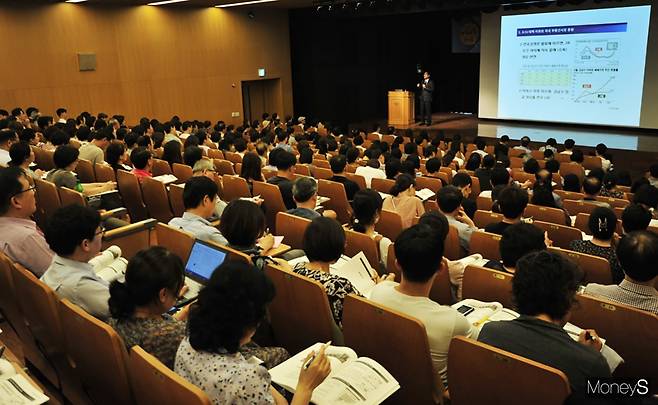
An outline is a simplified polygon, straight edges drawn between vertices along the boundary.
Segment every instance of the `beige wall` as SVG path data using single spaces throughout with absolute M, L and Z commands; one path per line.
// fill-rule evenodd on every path
M 613 7 L 622 7 L 636 5 L 652 4 L 651 1 L 641 0 L 595 4 L 591 0 L 579 6 L 547 7 L 541 9 L 533 8 L 523 11 L 487 13 L 482 13 L 482 23 L 480 73 L 479 117 L 486 118 L 498 118 L 498 89 L 501 16 L 519 14 Z M 652 9 L 647 49 L 647 53 L 642 107 L 640 123 L 641 128 L 658 128 L 658 9 L 655 4 Z
M 188 8 L 173 8 L 146 6 L 126 7 L 103 7 L 61 3 L 52 5 L 0 7 L 0 38 L 4 39 L 2 61 L 0 65 L 0 106 L 6 109 L 35 105 L 46 115 L 53 115 L 56 108 L 63 106 L 76 115 L 83 110 L 125 115 L 132 125 L 141 115 L 166 120 L 176 113 L 184 119 L 219 120 L 236 123 L 242 122 L 241 80 L 258 80 L 257 68 L 266 68 L 267 78 L 281 78 L 281 94 L 278 98 L 279 115 L 292 114 L 292 87 L 287 10 L 273 9 L 257 10 L 255 19 L 248 18 L 246 9 Z M 78 72 L 77 52 L 91 52 L 97 54 L 97 70 L 92 72 Z M 231 112 L 240 112 L 240 117 L 231 119 Z

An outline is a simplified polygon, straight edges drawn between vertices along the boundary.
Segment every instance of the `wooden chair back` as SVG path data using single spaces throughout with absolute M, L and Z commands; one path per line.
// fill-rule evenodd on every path
M 53 213 L 61 206 L 61 200 L 57 188 L 54 183 L 39 179 L 35 179 L 37 206 L 40 215 L 43 219 L 50 218 Z
M 187 262 L 190 253 L 195 240 L 193 235 L 177 228 L 161 223 L 157 223 L 156 227 L 157 241 L 158 245 L 166 248 L 173 253 L 177 255 L 182 259 L 183 263 Z
M 157 220 L 153 219 L 148 219 L 143 221 L 137 222 L 121 227 L 105 231 L 103 235 L 102 244 L 102 250 L 106 249 L 110 246 L 115 245 L 121 248 L 122 256 L 129 260 L 139 251 L 156 244 L 157 240 L 155 230 Z
M 15 286 L 14 275 L 17 271 L 11 260 L 0 251 L 0 309 L 5 319 L 13 329 L 20 340 L 22 351 L 24 358 L 34 365 L 46 378 L 51 383 L 56 387 L 60 386 L 57 372 L 50 361 L 38 347 L 34 336 L 29 328 L 18 298 L 19 293 Z
M 563 206 L 566 211 L 572 216 L 576 216 L 577 214 L 582 213 L 591 214 L 595 209 L 599 207 L 598 205 L 592 202 L 583 201 L 579 201 L 566 199 L 567 200 L 563 200 Z
M 93 183 L 97 181 L 96 178 L 93 165 L 92 165 L 91 161 L 84 159 L 79 159 L 77 164 L 76 169 L 77 176 L 81 183 Z
M 379 220 L 375 226 L 376 231 L 381 234 L 387 237 L 393 241 L 397 239 L 398 235 L 402 232 L 403 228 L 402 221 L 400 214 L 394 211 L 385 210 L 381 210 Z
M 152 161 L 152 165 L 151 169 L 152 173 L 153 176 L 157 176 L 164 175 L 173 174 L 171 167 L 167 161 L 159 159 L 153 158 Z
M 247 181 L 243 178 L 238 176 L 227 175 L 223 175 L 222 180 L 224 192 L 224 197 L 225 201 L 229 202 L 235 199 L 238 199 L 243 197 L 248 198 L 252 197 Z
M 285 237 L 285 243 L 295 249 L 303 249 L 303 240 L 306 227 L 311 223 L 308 219 L 285 213 L 286 212 L 278 212 L 276 215 L 276 224 L 277 234 Z
M 184 164 L 174 163 L 172 167 L 172 171 L 173 175 L 177 178 L 179 183 L 183 183 L 190 179 L 193 175 L 192 167 Z
M 58 306 L 58 298 L 53 290 L 24 268 L 18 266 L 14 268 L 13 277 L 17 297 L 25 319 L 37 345 L 56 371 L 58 379 L 58 385 L 69 399 L 83 395 L 79 379 L 67 358 Z
M 391 403 L 408 404 L 436 404 L 436 399 L 441 397 L 436 388 L 437 384 L 430 353 L 427 335 L 424 325 L 416 319 L 361 297 L 350 294 L 344 298 L 343 329 L 345 345 L 353 349 L 361 356 L 372 358 L 382 365 L 399 383 L 401 388 L 388 399 Z
M 305 164 L 297 163 L 295 166 L 295 173 L 301 175 L 309 177 L 311 176 L 311 173 L 309 167 Z
M 345 174 L 347 179 L 354 181 L 359 187 L 359 189 L 363 190 L 367 188 L 365 177 L 352 173 L 346 172 Z
M 75 190 L 70 189 L 65 187 L 59 187 L 58 190 L 60 198 L 61 204 L 62 206 L 75 205 L 83 206 L 87 206 L 87 202 L 85 196 L 81 193 Z
M 474 198 L 479 195 L 481 191 L 479 178 L 473 175 L 471 175 L 471 182 L 472 180 L 471 189 L 471 193 L 469 198 L 473 199 Z
M 391 189 L 395 183 L 395 181 L 390 179 L 383 179 L 373 178 L 371 181 L 371 188 L 379 192 L 390 194 Z
M 579 163 L 573 162 L 562 162 L 560 165 L 559 173 L 562 178 L 569 174 L 575 174 L 580 179 L 581 185 L 585 175 L 584 169 Z
M 116 174 L 117 176 L 117 186 L 121 195 L 124 204 L 128 210 L 132 221 L 140 221 L 146 219 L 148 215 L 146 207 L 144 203 L 139 182 L 136 176 L 129 172 L 122 170 L 118 170 Z
M 350 230 L 345 230 L 347 245 L 345 251 L 345 255 L 352 257 L 362 251 L 368 260 L 372 268 L 378 270 L 380 269 L 380 260 L 378 243 L 368 235 Z
M 218 149 L 209 149 L 207 153 L 207 156 L 211 159 L 224 159 L 224 155 L 222 151 Z
M 160 181 L 149 178 L 143 178 L 141 185 L 143 197 L 149 216 L 156 219 L 161 222 L 168 223 L 174 216 L 169 203 L 169 196 L 164 184 Z
M 183 196 L 184 188 L 184 184 L 169 184 L 169 200 L 173 215 L 176 217 L 181 217 L 185 211 L 184 201 Z
M 224 152 L 225 159 L 229 161 L 234 164 L 238 163 L 242 163 L 242 156 L 235 152 L 231 152 L 228 151 Z
M 230 161 L 222 159 L 213 159 L 213 164 L 214 162 L 215 169 L 219 175 L 234 175 L 236 174 L 234 170 L 233 164 Z
M 496 213 L 489 211 L 485 211 L 479 208 L 475 213 L 474 218 L 474 222 L 477 227 L 481 229 L 485 228 L 488 225 L 492 223 L 496 223 L 501 221 L 505 218 L 503 214 Z
M 491 210 L 493 206 L 493 202 L 492 198 L 483 196 L 478 196 L 476 200 L 476 205 L 479 211 L 480 210 L 487 211 L 491 211 Z
M 565 215 L 563 210 L 556 208 L 541 206 L 532 204 L 528 204 L 524 212 L 524 217 L 531 217 L 536 220 L 564 225 L 565 223 Z
M 576 214 L 576 219 L 574 223 L 574 227 L 588 235 L 593 235 L 589 227 L 589 221 L 590 213 L 581 213 Z M 616 227 L 616 231 L 619 235 L 623 235 L 623 230 L 622 221 L 618 219 Z M 618 218 L 621 216 L 618 214 Z
M 517 168 L 522 168 L 523 166 L 523 158 L 516 156 L 510 156 L 510 168 L 514 169 Z
M 426 188 L 431 190 L 436 194 L 440 190 L 442 186 L 441 179 L 423 176 L 416 178 L 416 189 L 419 190 Z
M 116 182 L 116 176 L 114 170 L 111 166 L 104 164 L 98 164 L 98 163 L 94 165 L 96 181 L 99 182 L 107 182 L 109 181 Z
M 276 214 L 279 212 L 286 212 L 287 210 L 282 197 L 278 186 L 264 182 L 253 182 L 253 195 L 260 195 L 265 202 L 263 204 L 265 208 L 267 221 L 268 225 L 273 232 L 276 232 Z
M 630 201 L 624 198 L 624 199 L 609 197 L 601 196 L 597 196 L 595 200 L 608 203 L 611 207 L 616 208 L 621 208 L 623 209 L 627 207 L 630 203 Z
M 584 272 L 584 277 L 583 284 L 592 283 L 607 285 L 613 284 L 611 271 L 609 261 L 601 257 L 586 254 L 565 249 L 561 249 L 556 247 L 551 247 L 548 249 L 564 255 L 575 262 Z
M 331 198 L 323 204 L 323 206 L 336 212 L 338 221 L 342 224 L 348 223 L 352 216 L 352 209 L 348 201 L 344 185 L 341 183 L 327 180 L 321 179 L 318 182 L 318 195 Z
M 536 178 L 534 174 L 526 173 L 522 171 L 514 171 L 513 174 L 513 178 L 514 180 L 520 182 L 518 183 L 523 183 L 528 180 L 529 180 L 534 184 Z
M 583 168 L 589 170 L 597 169 L 601 169 L 602 167 L 602 159 L 598 156 L 591 156 L 587 155 L 585 156 L 584 157 L 583 164 Z
M 314 170 L 314 177 L 319 180 L 323 180 L 321 179 L 327 180 L 333 177 L 333 172 L 329 169 L 318 166 L 316 166 Z
M 465 253 L 459 242 L 459 236 L 457 228 L 454 226 L 449 226 L 449 231 L 445 241 L 444 256 L 450 260 L 457 260 L 465 256 Z
M 55 169 L 54 158 L 54 151 L 47 151 L 39 147 L 33 146 L 31 147 L 35 154 L 35 162 L 39 168 L 45 171 L 49 171 Z
M 574 200 L 582 200 L 585 196 L 585 194 L 577 192 L 568 191 L 560 190 L 552 190 L 563 200 L 567 200 L 565 199 Z
M 501 260 L 499 245 L 501 239 L 501 235 L 480 231 L 476 231 L 472 233 L 470 241 L 470 254 L 477 253 L 481 254 L 484 258 L 492 260 Z
M 210 399 L 203 390 L 181 377 L 139 346 L 134 346 L 130 349 L 128 364 L 130 371 L 130 381 L 137 403 L 144 404 L 174 405 L 178 404 L 199 405 L 211 405 Z
M 606 344 L 615 350 L 625 360 L 615 372 L 615 376 L 622 377 L 639 377 L 648 378 L 654 381 L 658 378 L 658 349 L 658 315 L 622 304 L 582 294 L 576 296 L 577 302 L 572 309 L 570 322 L 583 328 L 594 328 L 599 335 L 607 340 Z M 658 393 L 658 387 L 653 387 L 653 394 Z
M 508 273 L 502 272 L 487 268 L 473 265 L 468 265 L 464 271 L 462 283 L 462 298 L 471 298 L 486 302 L 499 302 L 506 308 L 512 309 L 515 307 L 512 298 L 512 283 L 513 275 Z
M 65 343 L 66 352 L 75 365 L 85 391 L 95 404 L 134 404 L 126 367 L 127 355 L 125 345 L 115 331 L 108 325 L 92 316 L 66 299 L 60 300 L 59 311 Z
M 534 221 L 533 225 L 537 226 L 548 233 L 548 238 L 553 242 L 553 246 L 565 249 L 569 249 L 570 243 L 575 240 L 582 240 L 582 234 L 580 230 L 576 228 L 542 221 Z
M 317 342 L 325 342 L 334 338 L 337 329 L 334 322 L 325 289 L 319 282 L 282 269 L 280 267 L 268 264 L 265 271 L 272 281 L 277 292 L 276 296 L 269 306 L 270 322 L 277 342 L 292 353 L 296 353 Z
M 554 405 L 563 404 L 570 394 L 570 386 L 566 375 L 561 371 L 537 362 L 465 337 L 458 336 L 453 338 L 450 344 L 448 359 L 448 376 L 450 384 L 451 405 L 526 403 L 531 403 L 535 405 Z M 500 375 L 525 381 L 513 390 L 507 385 L 500 382 Z M 473 381 L 478 381 L 477 390 L 473 385 Z M 477 367 L 472 366 L 477 363 Z

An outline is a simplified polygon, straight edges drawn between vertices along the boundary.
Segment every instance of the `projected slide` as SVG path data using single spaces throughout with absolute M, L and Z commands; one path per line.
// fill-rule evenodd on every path
M 590 10 L 507 16 L 502 16 L 501 31 L 498 112 L 499 118 L 622 126 L 640 126 L 640 119 L 650 13 L 650 6 L 637 6 Z

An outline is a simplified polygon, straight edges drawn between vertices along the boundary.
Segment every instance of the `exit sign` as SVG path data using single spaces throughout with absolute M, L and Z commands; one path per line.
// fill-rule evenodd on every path
M 260 68 L 259 70 L 258 68 L 258 76 L 261 77 L 265 77 L 266 73 L 266 72 L 264 68 Z

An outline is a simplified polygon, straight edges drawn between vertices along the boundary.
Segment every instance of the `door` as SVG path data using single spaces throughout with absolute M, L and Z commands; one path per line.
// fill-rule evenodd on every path
M 282 96 L 280 79 L 270 79 L 246 81 L 242 81 L 243 116 L 246 121 L 253 122 L 255 119 L 261 121 L 263 113 L 268 113 L 271 115 L 277 112 L 281 117 L 283 115 L 282 106 Z

